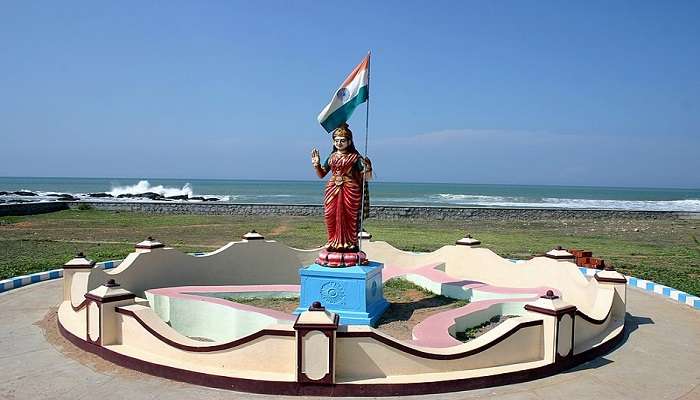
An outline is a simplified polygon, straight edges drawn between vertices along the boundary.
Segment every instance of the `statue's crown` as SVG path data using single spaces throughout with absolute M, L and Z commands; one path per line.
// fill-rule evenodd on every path
M 333 131 L 333 137 L 343 137 L 352 140 L 352 132 L 346 122 L 341 125 Z

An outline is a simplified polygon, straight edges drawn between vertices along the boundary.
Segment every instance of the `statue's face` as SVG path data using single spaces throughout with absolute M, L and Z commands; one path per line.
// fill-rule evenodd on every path
M 334 137 L 333 140 L 334 145 L 337 150 L 342 152 L 346 150 L 351 143 L 351 140 L 347 138 L 343 137 Z

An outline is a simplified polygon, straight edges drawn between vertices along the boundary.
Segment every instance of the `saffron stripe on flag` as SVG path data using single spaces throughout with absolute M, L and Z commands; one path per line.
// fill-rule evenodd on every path
M 358 95 L 343 105 L 328 116 L 321 124 L 326 131 L 329 132 L 341 125 L 342 123 L 347 121 L 357 106 L 366 101 L 368 97 L 368 87 L 364 86 L 359 90 Z
M 358 73 L 363 70 L 368 68 L 369 60 L 369 56 L 366 56 L 363 61 L 355 67 L 355 68 L 348 76 L 342 84 L 341 87 L 345 87 L 349 85 Z

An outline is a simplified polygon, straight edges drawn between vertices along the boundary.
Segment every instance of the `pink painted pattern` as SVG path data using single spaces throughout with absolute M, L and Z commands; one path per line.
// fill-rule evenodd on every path
M 415 326 L 412 332 L 413 340 L 408 342 L 417 346 L 440 348 L 450 347 L 463 344 L 449 334 L 449 328 L 454 325 L 457 318 L 486 309 L 493 305 L 509 302 L 526 302 L 535 300 L 540 296 L 545 294 L 548 289 L 558 293 L 555 289 L 546 287 L 528 288 L 518 288 L 493 286 L 479 281 L 459 280 L 436 268 L 442 263 L 434 263 L 411 269 L 389 266 L 385 266 L 383 273 L 384 281 L 392 278 L 409 275 L 419 275 L 444 286 L 453 286 L 463 289 L 478 289 L 479 291 L 505 295 L 524 294 L 525 297 L 501 299 L 494 299 L 474 301 L 462 307 L 448 310 L 432 315 Z

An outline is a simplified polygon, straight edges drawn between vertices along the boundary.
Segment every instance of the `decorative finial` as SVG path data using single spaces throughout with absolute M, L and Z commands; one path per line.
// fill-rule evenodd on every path
M 95 262 L 87 258 L 83 252 L 79 250 L 74 257 L 63 265 L 64 269 L 74 270 L 75 269 L 88 269 L 94 267 Z
M 308 310 L 311 311 L 325 311 L 325 309 L 319 301 L 314 301 Z
M 556 296 L 552 290 L 547 290 L 544 296 L 541 296 L 541 298 L 552 300 L 559 298 L 559 296 Z
M 466 233 L 463 238 L 460 239 L 455 242 L 456 245 L 473 246 L 477 246 L 481 244 L 482 243 L 478 240 L 473 238 L 471 234 L 470 233 Z
M 372 235 L 363 228 L 362 229 L 358 234 L 359 239 L 367 240 L 372 238 Z
M 256 240 L 263 240 L 264 236 L 259 233 L 254 229 L 251 229 L 250 231 L 242 236 L 242 239 L 249 240 L 247 241 Z
M 164 244 L 159 242 L 152 237 L 153 236 L 148 236 L 145 240 L 141 242 L 136 244 L 135 248 L 138 249 L 147 249 L 149 250 L 154 249 L 166 247 L 165 246 Z
M 110 288 L 118 287 L 121 286 L 117 283 L 116 283 L 114 279 L 110 279 L 103 285 Z
M 560 245 L 557 245 L 551 250 L 544 254 L 545 257 L 557 260 L 564 261 L 568 261 L 575 260 L 575 256 Z M 576 251 L 573 248 L 572 251 Z

